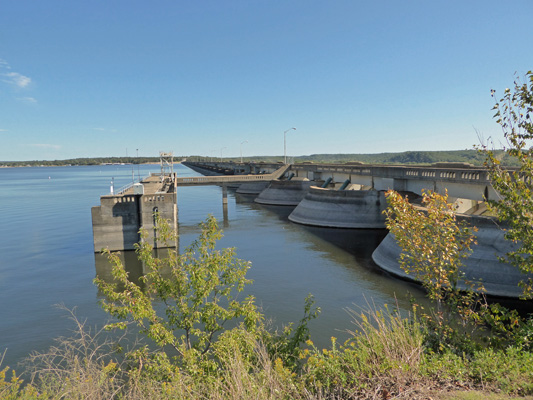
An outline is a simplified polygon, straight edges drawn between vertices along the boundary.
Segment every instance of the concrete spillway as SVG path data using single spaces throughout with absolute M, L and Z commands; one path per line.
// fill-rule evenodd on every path
M 312 187 L 288 218 L 293 222 L 308 225 L 327 227 L 351 228 L 385 229 L 385 218 L 382 212 L 386 208 L 387 204 L 384 193 L 374 190 L 334 190 L 316 187 Z
M 495 296 L 517 298 L 521 295 L 522 291 L 518 284 L 522 279 L 527 279 L 529 275 L 524 275 L 515 267 L 509 264 L 500 262 L 498 257 L 516 248 L 514 244 L 504 239 L 504 233 L 492 218 L 479 216 L 461 216 L 473 226 L 477 226 L 479 230 L 476 234 L 477 244 L 472 246 L 473 252 L 468 258 L 463 259 L 464 266 L 462 270 L 465 279 L 474 282 L 482 282 L 487 294 Z M 400 266 L 398 260 L 401 250 L 390 232 L 372 254 L 372 258 L 378 266 L 392 274 L 400 277 L 416 281 L 416 277 L 405 272 Z M 459 286 L 465 288 L 463 281 Z
M 280 205 L 295 206 L 300 203 L 307 193 L 310 187 L 316 183 L 309 181 L 304 181 L 292 180 L 290 181 L 272 181 L 270 185 L 260 193 L 255 202 L 268 205 Z

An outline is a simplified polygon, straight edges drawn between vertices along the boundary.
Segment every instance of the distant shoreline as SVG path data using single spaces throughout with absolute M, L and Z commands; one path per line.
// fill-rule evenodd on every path
M 29 168 L 27 167 L 35 168 L 58 167 L 68 167 L 91 166 L 106 166 L 141 165 L 159 165 L 159 162 L 130 163 L 116 163 L 82 164 L 28 164 L 24 162 L 12 162 L 16 164 L 14 165 L 0 164 L 0 168 Z M 174 164 L 181 164 L 181 160 L 180 162 L 174 162 Z
M 160 165 L 156 162 L 147 162 L 145 163 L 141 163 L 137 164 L 131 163 L 113 163 L 91 164 L 51 164 L 47 165 L 39 164 L 41 165 L 34 164 L 14 165 L 10 165 L 0 164 L 0 168 L 37 168 L 60 167 L 83 167 L 92 166 L 125 165 Z M 174 164 L 181 164 L 181 161 L 177 162 L 174 162 Z M 20 161 L 15 161 L 18 163 Z
M 316 154 L 290 157 L 290 163 L 296 163 L 311 162 L 320 163 L 343 164 L 353 162 L 368 164 L 415 165 L 429 165 L 437 163 L 468 163 L 477 166 L 483 166 L 487 155 L 473 149 L 468 150 L 428 151 L 409 151 L 394 153 L 350 154 Z M 46 161 L 0 161 L 0 168 L 10 167 L 47 166 L 72 166 L 95 165 L 125 165 L 160 164 L 160 157 L 93 157 L 91 158 L 83 158 Z M 175 156 L 175 165 L 184 160 L 194 162 L 209 161 L 220 162 L 240 162 L 241 157 L 232 157 L 218 158 L 196 155 L 192 156 Z M 262 162 L 273 163 L 283 161 L 283 156 L 247 156 L 242 158 L 244 162 Z M 502 150 L 495 150 L 495 154 L 502 160 L 502 165 L 513 166 L 513 160 Z

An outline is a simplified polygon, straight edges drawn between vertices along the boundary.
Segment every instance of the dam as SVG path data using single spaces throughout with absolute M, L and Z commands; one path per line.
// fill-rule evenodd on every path
M 198 162 L 186 162 L 182 164 L 206 176 L 190 178 L 165 177 L 170 183 L 166 186 L 167 194 L 160 189 L 152 190 L 149 178 L 140 183 L 146 188 L 145 194 L 125 193 L 117 199 L 117 195 L 102 196 L 100 211 L 93 210 L 93 229 L 95 233 L 95 251 L 108 240 L 119 248 L 133 245 L 138 238 L 135 233 L 141 227 L 153 228 L 153 211 L 157 209 L 165 218 L 175 221 L 178 216 L 168 204 L 176 204 L 176 190 L 179 186 L 218 185 L 223 189 L 223 205 L 226 200 L 228 186 L 254 196 L 257 203 L 274 206 L 289 206 L 294 207 L 288 218 L 292 222 L 305 225 L 329 228 L 350 229 L 385 229 L 385 219 L 382 212 L 387 207 L 384 192 L 390 188 L 402 193 L 415 202 L 423 190 L 447 191 L 459 214 L 473 226 L 478 226 L 477 243 L 473 248 L 473 253 L 465 262 L 464 272 L 466 280 L 482 281 L 488 294 L 503 297 L 519 297 L 521 293 L 518 283 L 526 277 L 512 266 L 499 261 L 498 257 L 514 249 L 514 245 L 504 239 L 504 233 L 493 218 L 485 215 L 486 209 L 484 199 L 497 197 L 486 170 L 461 163 L 444 163 L 428 166 L 397 166 L 367 165 L 358 163 L 340 164 L 316 164 L 310 163 L 294 164 L 268 163 Z M 417 280 L 402 270 L 398 262 L 400 250 L 389 233 L 371 255 L 375 263 L 385 271 L 402 279 Z M 121 219 L 108 226 L 101 216 L 114 214 Z M 122 237 L 129 240 L 109 240 L 111 236 Z M 150 238 L 156 246 L 158 238 Z M 121 215 L 121 209 L 128 210 L 125 215 Z

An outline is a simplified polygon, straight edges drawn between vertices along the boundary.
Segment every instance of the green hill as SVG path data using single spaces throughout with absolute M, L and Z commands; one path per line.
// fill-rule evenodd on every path
M 291 162 L 300 163 L 304 162 L 329 163 L 361 162 L 369 164 L 431 164 L 439 162 L 457 162 L 470 163 L 476 166 L 482 166 L 485 159 L 484 155 L 475 150 L 458 150 L 456 151 L 410 151 L 398 153 L 352 154 L 315 154 L 290 158 Z M 123 163 L 127 164 L 158 163 L 159 157 L 96 157 L 92 158 L 83 158 L 48 161 L 0 161 L 0 166 L 8 167 L 25 166 L 50 166 L 83 165 L 118 164 Z M 278 162 L 283 161 L 283 156 L 254 156 L 244 158 L 244 162 Z M 190 156 L 175 156 L 174 160 L 180 160 L 185 158 L 190 161 L 209 161 L 213 158 L 197 155 Z M 503 165 L 515 166 L 505 154 L 502 149 L 495 152 L 503 158 Z M 222 159 L 225 161 L 240 162 L 240 157 Z M 214 158 L 217 162 L 219 158 Z

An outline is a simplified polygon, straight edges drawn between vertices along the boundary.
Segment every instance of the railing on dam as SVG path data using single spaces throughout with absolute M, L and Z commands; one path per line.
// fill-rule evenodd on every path
M 139 183 L 148 178 L 149 177 L 142 177 L 144 178 L 140 178 L 136 181 L 133 181 L 121 187 L 117 190 L 110 192 L 111 195 L 115 194 L 116 195 L 121 195 L 125 194 L 132 188 L 135 183 Z
M 306 179 L 319 182 L 330 179 L 334 182 L 343 182 L 347 181 L 377 190 L 387 190 L 391 189 L 421 194 L 423 190 L 430 190 L 440 192 L 447 191 L 450 196 L 481 201 L 498 198 L 498 194 L 492 186 L 490 177 L 487 170 L 483 167 L 476 167 L 467 163 L 446 162 L 423 166 L 413 165 L 391 165 L 352 163 L 342 164 L 332 164 L 300 163 L 287 166 L 295 175 L 297 179 Z M 264 171 L 277 169 L 277 164 L 243 163 L 219 162 L 213 163 L 202 163 L 202 168 L 210 169 L 216 172 L 235 172 L 235 177 L 223 178 L 229 181 L 237 182 L 239 171 L 245 170 Z
M 176 179 L 176 185 L 180 186 L 204 184 L 208 185 L 208 184 L 241 182 L 258 181 L 263 181 L 272 179 L 269 173 L 264 175 L 243 175 L 221 176 L 214 176 L 192 177 L 184 177 Z
M 332 173 L 352 175 L 377 177 L 395 179 L 447 181 L 461 183 L 471 183 L 483 185 L 490 184 L 490 178 L 486 169 L 477 167 L 470 167 L 460 166 L 454 167 L 422 166 L 418 167 L 412 166 L 400 166 L 366 165 L 311 164 L 302 163 L 291 165 L 291 170 L 321 173 Z
M 183 186 L 206 185 L 230 183 L 259 182 L 257 181 L 269 181 L 277 179 L 283 175 L 290 167 L 290 165 L 285 165 L 270 174 L 242 175 L 216 176 L 206 176 L 188 177 L 176 178 L 175 180 L 176 186 Z
M 477 167 L 463 163 L 443 163 L 444 165 L 433 165 L 425 166 L 403 165 L 361 164 L 331 164 L 299 163 L 290 165 L 290 171 L 302 171 L 322 173 L 340 173 L 364 176 L 369 176 L 398 179 L 440 180 L 473 182 L 481 184 L 488 184 L 490 181 L 487 171 L 484 167 Z M 246 166 L 274 168 L 279 168 L 275 163 L 243 163 L 221 162 L 203 162 L 201 163 L 189 163 L 194 165 L 215 167 L 221 170 L 234 170 L 237 168 Z
M 349 179 L 353 183 L 375 186 L 379 190 L 386 190 L 387 182 L 391 180 L 395 182 L 393 186 L 397 190 L 409 190 L 409 186 L 413 188 L 417 187 L 416 192 L 424 186 L 432 190 L 438 190 L 455 185 L 455 190 L 457 197 L 461 190 L 456 188 L 462 187 L 471 190 L 480 191 L 471 198 L 486 199 L 496 194 L 492 188 L 490 176 L 484 167 L 477 167 L 470 164 L 447 162 L 424 166 L 406 165 L 392 165 L 352 163 L 344 164 L 329 164 L 301 163 L 288 165 L 284 167 L 295 173 L 297 177 L 313 180 L 325 180 L 329 177 L 343 181 Z M 277 168 L 276 164 L 218 162 L 214 163 L 205 162 L 203 163 L 191 163 L 207 168 L 213 168 L 219 171 L 238 171 L 239 169 L 252 168 L 264 170 Z M 248 175 L 237 175 L 230 177 L 203 177 L 199 179 L 207 179 L 214 184 L 216 179 L 220 179 L 220 182 L 236 182 L 247 179 L 255 180 L 274 179 L 272 175 L 254 175 L 254 178 L 243 178 Z M 189 184 L 196 184 L 191 181 Z

